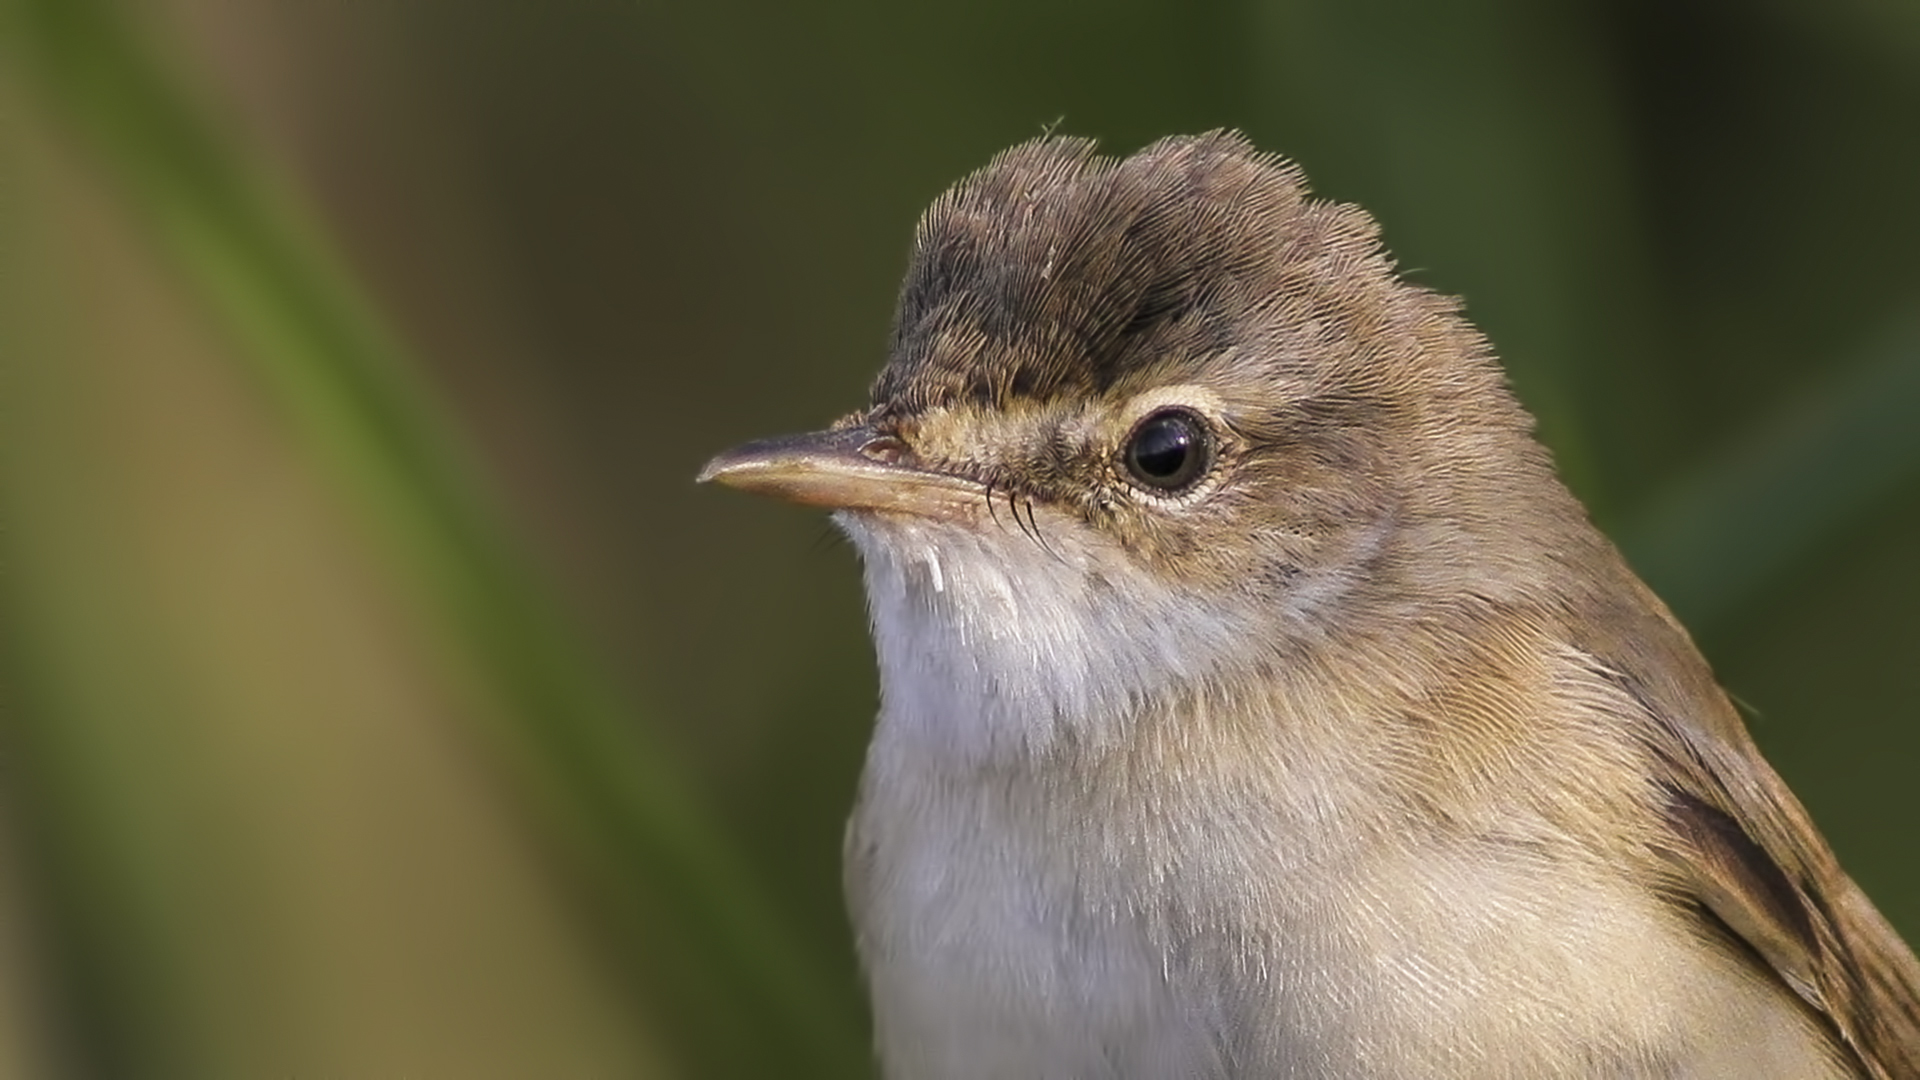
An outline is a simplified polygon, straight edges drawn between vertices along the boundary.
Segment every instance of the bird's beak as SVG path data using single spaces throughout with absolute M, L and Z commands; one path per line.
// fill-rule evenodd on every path
M 985 486 L 970 479 L 917 467 L 899 439 L 862 426 L 756 441 L 725 451 L 709 461 L 696 479 L 701 483 L 712 482 L 805 505 L 930 517 L 953 517 L 984 506 Z

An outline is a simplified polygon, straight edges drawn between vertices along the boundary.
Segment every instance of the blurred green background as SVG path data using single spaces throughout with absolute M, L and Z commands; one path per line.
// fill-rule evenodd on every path
M 837 894 L 838 839 L 875 698 L 854 561 L 818 516 L 692 486 L 706 456 L 745 437 L 810 428 L 858 404 L 876 368 L 916 212 L 958 175 L 1053 122 L 1124 152 L 1163 134 L 1232 125 L 1303 162 L 1320 193 L 1368 206 L 1415 277 L 1468 298 L 1581 495 L 1687 622 L 1849 867 L 1908 936 L 1920 935 L 1920 197 L 1920 7 L 1906 0 L 1316 2 L 612 3 L 0 0 L 0 1074 L 11 1076 L 857 1076 L 865 1070 L 863 1010 Z

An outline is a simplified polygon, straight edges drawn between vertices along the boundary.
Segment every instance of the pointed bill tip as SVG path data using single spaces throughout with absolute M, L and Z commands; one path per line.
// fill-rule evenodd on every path
M 947 517 L 983 504 L 985 488 L 977 482 L 950 474 L 924 470 L 901 462 L 899 442 L 865 427 L 781 437 L 751 442 L 720 453 L 706 464 L 695 479 L 700 483 L 715 483 L 800 504 L 838 509 L 880 511 L 927 517 Z

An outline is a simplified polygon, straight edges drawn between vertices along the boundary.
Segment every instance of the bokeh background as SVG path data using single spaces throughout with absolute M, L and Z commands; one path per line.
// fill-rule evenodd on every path
M 0 0 L 0 1025 L 0 1075 L 190 1077 L 861 1076 L 864 1013 L 837 894 L 838 839 L 875 698 L 853 557 L 816 515 L 693 486 L 705 457 L 745 437 L 813 427 L 858 404 L 878 364 L 913 221 L 929 198 L 998 149 L 1056 124 L 1124 152 L 1163 134 L 1233 125 L 1305 164 L 1319 192 L 1369 206 L 1410 273 L 1469 300 L 1581 496 L 1687 622 L 1849 867 L 1910 937 L 1920 921 L 1920 8 L 1903 0 L 1536 0 L 895 4 L 863 1 L 285 3 L 272 0 Z

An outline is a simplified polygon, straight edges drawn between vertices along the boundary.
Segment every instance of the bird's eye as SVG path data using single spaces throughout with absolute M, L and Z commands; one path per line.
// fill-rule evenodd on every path
M 1142 486 L 1159 492 L 1176 492 L 1191 486 L 1205 474 L 1211 459 L 1211 445 L 1205 424 L 1199 417 L 1183 409 L 1168 409 L 1151 414 L 1137 425 L 1127 441 L 1121 456 L 1129 475 Z

